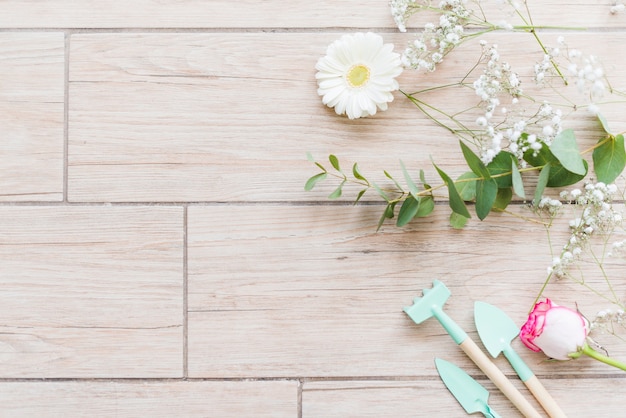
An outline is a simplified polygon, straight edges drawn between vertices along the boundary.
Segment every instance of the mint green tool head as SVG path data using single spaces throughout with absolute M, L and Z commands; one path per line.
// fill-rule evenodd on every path
M 454 364 L 436 357 L 435 362 L 437 370 L 442 380 L 448 389 L 467 413 L 472 414 L 476 412 L 481 412 L 485 417 L 492 418 L 501 418 L 488 404 L 489 392 L 464 371 Z
M 441 309 L 451 294 L 449 290 L 443 283 L 438 280 L 433 280 L 433 287 L 429 289 L 423 289 L 423 297 L 416 297 L 412 306 L 403 308 L 404 310 L 415 323 L 419 324 L 432 317 L 435 313 L 433 306 Z
M 457 344 L 461 344 L 467 337 L 467 335 L 443 310 L 443 306 L 451 294 L 448 288 L 441 281 L 434 280 L 432 289 L 423 289 L 423 297 L 419 298 L 415 298 L 412 306 L 403 308 L 405 313 L 416 323 L 419 324 L 432 317 L 435 317 Z
M 520 331 L 519 327 L 516 324 L 505 312 L 493 305 L 479 301 L 475 302 L 474 316 L 476 327 L 480 338 L 484 346 L 492 357 L 496 358 L 501 352 L 505 355 L 523 382 L 533 376 L 533 373 L 514 350 L 511 345 L 511 341 L 517 337 Z

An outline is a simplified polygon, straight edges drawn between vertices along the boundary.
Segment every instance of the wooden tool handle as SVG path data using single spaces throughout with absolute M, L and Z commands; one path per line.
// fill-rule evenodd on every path
M 491 360 L 484 354 L 471 338 L 468 337 L 459 345 L 462 349 L 496 386 L 515 406 L 526 418 L 541 418 L 541 416 L 535 409 L 523 396 L 517 389 Z
M 566 418 L 566 414 L 562 410 L 556 402 L 547 391 L 535 375 L 531 377 L 524 382 L 527 387 L 551 418 Z

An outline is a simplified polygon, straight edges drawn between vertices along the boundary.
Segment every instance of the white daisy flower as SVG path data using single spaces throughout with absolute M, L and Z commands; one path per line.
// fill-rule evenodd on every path
M 347 114 L 348 118 L 353 119 L 373 115 L 377 112 L 377 108 L 383 111 L 387 109 L 387 103 L 393 100 L 392 92 L 400 87 L 395 79 L 402 71 L 400 55 L 392 52 L 393 44 L 383 44 L 382 36 L 372 33 L 357 33 L 352 35 L 344 35 L 338 40 L 329 45 L 326 56 L 319 59 L 316 65 L 317 72 L 318 92 L 324 104 L 334 109 L 338 115 Z

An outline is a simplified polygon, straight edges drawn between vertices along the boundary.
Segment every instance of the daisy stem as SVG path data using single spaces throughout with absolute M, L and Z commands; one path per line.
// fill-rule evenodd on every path
M 593 349 L 589 345 L 585 343 L 581 350 L 581 353 L 586 355 L 594 359 L 602 362 L 609 365 L 620 369 L 626 371 L 626 363 L 619 361 L 604 355 Z

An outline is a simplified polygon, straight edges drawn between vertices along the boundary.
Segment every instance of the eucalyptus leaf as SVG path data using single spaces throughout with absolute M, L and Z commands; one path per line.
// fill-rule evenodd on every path
M 479 219 L 484 220 L 491 210 L 495 202 L 498 190 L 497 182 L 493 179 L 484 179 L 476 182 L 476 212 Z
M 410 192 L 413 197 L 417 198 L 418 191 L 418 187 L 417 186 L 412 179 L 405 166 L 401 159 L 400 162 L 404 177 Z
M 404 192 L 404 190 L 400 184 L 390 173 L 385 170 L 383 171 L 386 177 L 393 181 L 398 190 Z
M 493 205 L 493 208 L 501 210 L 505 210 L 507 206 L 508 206 L 512 199 L 513 192 L 511 188 L 498 188 L 497 195 L 495 201 Z
M 434 200 L 432 196 L 421 196 L 420 198 L 420 202 L 416 217 L 425 217 L 432 213 L 435 207 L 435 205 Z
M 539 176 L 537 185 L 535 191 L 533 205 L 536 206 L 538 205 L 542 197 L 550 175 L 551 168 L 551 164 L 547 163 L 542 169 Z
M 338 159 L 335 155 L 331 154 L 330 156 L 329 154 L 329 160 L 334 169 L 341 172 L 340 167 Z
M 554 138 L 549 148 L 552 153 L 567 170 L 572 173 L 581 175 L 585 175 L 587 171 L 584 165 L 583 159 L 578 149 L 574 131 L 570 129 L 563 131 Z
M 361 180 L 367 182 L 366 178 L 362 175 L 360 171 L 357 163 L 354 163 L 352 170 L 353 175 L 356 179 Z
M 340 184 L 327 198 L 333 200 L 338 198 L 341 197 L 342 193 L 342 190 L 345 183 L 345 181 L 341 183 Z
M 440 169 L 433 163 L 434 166 L 446 185 L 448 189 L 449 199 L 449 204 L 453 212 L 457 213 L 467 218 L 471 217 L 463 200 L 460 196 L 458 191 L 456 188 L 454 183 L 448 175 Z
M 594 149 L 592 156 L 594 164 L 594 170 L 599 181 L 606 183 L 612 183 L 622 172 L 626 165 L 626 153 L 624 145 L 624 137 L 620 133 L 619 135 L 600 140 L 601 145 Z
M 408 223 L 417 215 L 420 204 L 420 201 L 412 196 L 408 196 L 403 203 L 398 213 L 396 224 L 398 227 L 402 227 Z
M 513 189 L 516 195 L 525 200 L 525 194 L 523 182 L 522 177 L 517 165 L 517 162 L 514 158 L 511 162 L 512 182 Z
M 562 187 L 571 185 L 578 182 L 584 178 L 586 174 L 581 175 L 572 173 L 559 164 L 554 164 L 551 169 L 547 184 L 548 187 Z M 588 165 L 587 161 L 583 161 L 584 166 L 586 171 L 588 170 Z
M 388 196 L 376 183 L 372 183 L 372 185 L 377 192 L 385 201 L 389 202 L 390 200 Z
M 431 189 L 431 186 L 426 182 L 425 178 L 425 174 L 423 169 L 421 169 L 420 172 L 420 180 L 422 183 L 424 188 L 427 189 Z
M 315 175 L 308 179 L 304 187 L 305 191 L 308 191 L 312 190 L 317 183 L 324 180 L 327 177 L 327 173 L 323 172 Z
M 512 186 L 511 167 L 511 160 L 516 161 L 516 157 L 511 153 L 504 151 L 500 151 L 490 163 L 486 166 L 491 175 L 496 181 L 498 183 L 498 187 L 503 188 L 507 188 Z
M 367 191 L 369 189 L 365 188 L 367 189 L 362 189 L 357 195 L 356 200 L 355 198 L 354 205 L 355 205 L 359 202 L 362 197 Z
M 606 119 L 602 114 L 598 113 L 597 112 L 597 117 L 603 129 L 607 134 L 611 134 L 608 124 L 607 120 Z
M 396 203 L 397 205 L 397 200 L 393 202 L 389 203 L 386 207 L 378 222 L 377 231 L 380 229 L 386 219 L 390 219 L 394 217 L 394 210 Z
M 469 218 L 459 214 L 455 212 L 452 212 L 450 216 L 450 224 L 453 228 L 458 229 L 462 229 L 466 224 Z
M 460 145 L 465 159 L 468 165 L 473 172 L 477 175 L 483 178 L 487 179 L 491 178 L 491 174 L 479 157 L 462 141 L 460 141 Z
M 476 196 L 476 186 L 477 176 L 474 172 L 470 171 L 463 174 L 457 178 L 456 186 L 462 199 L 465 201 L 473 201 Z
M 563 167 L 559 160 L 555 157 L 547 146 L 543 144 L 542 148 L 538 151 L 529 150 L 524 153 L 524 160 L 528 162 L 531 166 L 537 167 L 544 166 L 549 163 L 551 167 L 549 177 L 547 181 L 547 187 L 564 187 L 575 183 L 584 178 L 588 169 L 588 163 L 583 159 L 583 165 L 585 168 L 585 174 L 579 174 L 573 173 Z

